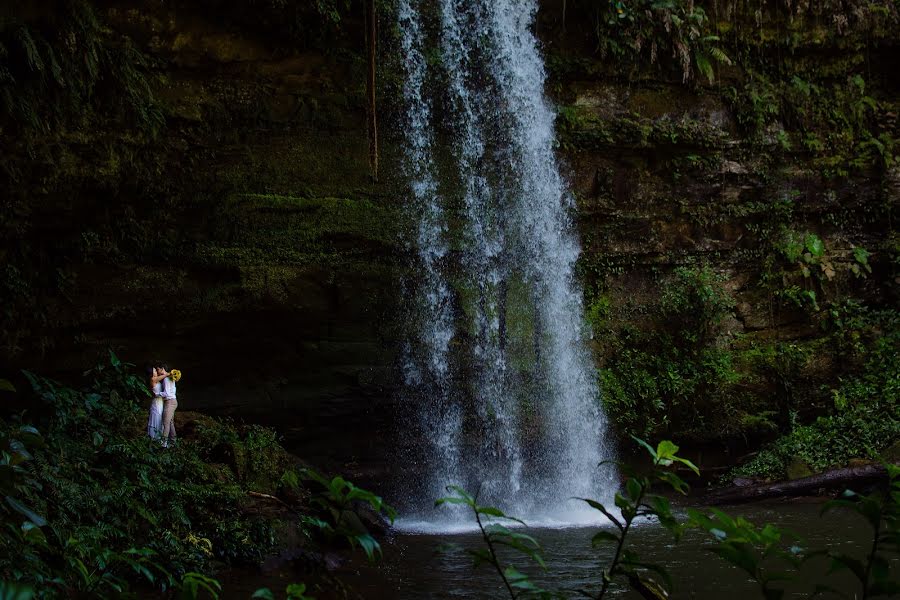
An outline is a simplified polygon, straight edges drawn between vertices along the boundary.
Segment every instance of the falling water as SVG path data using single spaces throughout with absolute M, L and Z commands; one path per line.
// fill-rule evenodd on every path
M 605 498 L 612 472 L 597 465 L 609 456 L 590 354 L 586 345 L 581 294 L 573 270 L 579 251 L 571 220 L 572 200 L 559 173 L 554 151 L 554 113 L 544 96 L 545 70 L 531 26 L 537 6 L 536 0 L 444 0 L 434 1 L 399 0 L 398 21 L 406 67 L 404 88 L 406 161 L 411 213 L 416 217 L 417 292 L 406 370 L 408 406 L 418 415 L 414 436 L 424 445 L 417 459 L 424 462 L 425 479 L 412 482 L 407 493 L 424 518 L 441 519 L 423 510 L 452 483 L 480 493 L 481 502 L 497 505 L 512 514 L 543 522 L 574 523 L 593 516 L 571 497 Z M 445 512 L 444 519 L 464 518 Z
M 461 430 L 461 407 L 451 401 L 450 388 L 449 348 L 454 329 L 450 303 L 451 291 L 439 268 L 448 254 L 447 231 L 444 212 L 435 179 L 432 157 L 433 140 L 430 134 L 430 107 L 423 94 L 426 73 L 422 29 L 418 14 L 413 11 L 408 0 L 400 0 L 399 19 L 404 31 L 402 42 L 403 55 L 408 57 L 408 70 L 403 92 L 407 107 L 407 160 L 411 185 L 413 209 L 418 216 L 417 245 L 421 265 L 420 294 L 421 321 L 416 325 L 419 335 L 418 365 L 410 361 L 407 366 L 407 383 L 418 387 L 429 402 L 427 409 L 423 406 L 420 414 L 424 428 L 429 430 L 434 448 L 429 457 L 435 461 L 427 467 L 451 481 L 460 481 L 460 457 L 457 450 L 457 443 Z M 429 427 L 436 418 L 441 424 L 437 427 Z

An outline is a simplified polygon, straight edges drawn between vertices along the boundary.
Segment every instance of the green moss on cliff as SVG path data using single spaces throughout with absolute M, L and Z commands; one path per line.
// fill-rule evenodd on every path
M 401 220 L 397 211 L 378 205 L 368 199 L 312 198 L 256 194 L 237 195 L 225 202 L 210 230 L 213 242 L 200 244 L 198 258 L 201 264 L 223 267 L 261 267 L 283 265 L 301 266 L 333 264 L 338 260 L 347 260 L 357 257 L 367 257 L 374 262 L 380 262 L 394 252 L 398 244 Z
M 571 150 L 596 150 L 608 147 L 621 147 L 662 150 L 674 147 L 685 153 L 694 149 L 720 149 L 726 138 L 725 132 L 706 121 L 689 117 L 674 119 L 668 116 L 649 118 L 633 113 L 626 116 L 608 116 L 596 114 L 592 109 L 578 106 L 564 106 L 559 111 L 558 125 L 562 147 Z

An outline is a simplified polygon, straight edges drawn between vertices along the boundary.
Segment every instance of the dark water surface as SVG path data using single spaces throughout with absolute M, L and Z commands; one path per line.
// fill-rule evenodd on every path
M 393 541 L 384 543 L 384 559 L 376 567 L 357 560 L 338 569 L 340 577 L 364 599 L 415 599 L 504 598 L 504 590 L 496 572 L 486 565 L 473 570 L 470 558 L 461 551 L 438 551 L 442 545 L 455 544 L 462 548 L 479 548 L 482 542 L 477 532 L 450 534 L 396 534 Z M 643 559 L 664 565 L 673 577 L 676 585 L 671 597 L 702 600 L 740 600 L 761 598 L 757 585 L 736 568 L 730 566 L 708 550 L 708 538 L 699 532 L 689 532 L 676 546 L 667 531 L 648 522 L 631 533 L 631 547 L 638 549 Z M 544 588 L 563 592 L 570 597 L 578 597 L 577 589 L 595 592 L 599 589 L 600 574 L 613 552 L 612 545 L 595 551 L 589 541 L 598 528 L 574 528 L 570 529 L 531 529 L 527 530 L 543 545 L 547 571 L 526 567 L 527 563 L 516 561 L 517 566 L 530 573 L 535 581 Z M 731 514 L 743 516 L 756 524 L 769 523 L 794 531 L 805 541 L 804 547 L 840 549 L 860 558 L 865 557 L 871 543 L 871 529 L 858 515 L 842 511 L 819 516 L 821 504 L 787 504 L 734 507 L 726 510 Z M 267 586 L 278 594 L 290 581 L 304 581 L 301 573 L 281 572 L 269 575 L 243 576 L 226 583 L 226 598 L 247 598 L 256 587 Z M 853 581 L 845 574 L 823 578 L 829 566 L 824 558 L 806 564 L 803 572 L 817 580 L 853 592 Z M 812 590 L 812 585 L 791 585 L 785 598 L 807 598 Z M 635 593 L 619 588 L 607 596 L 615 598 L 639 598 Z

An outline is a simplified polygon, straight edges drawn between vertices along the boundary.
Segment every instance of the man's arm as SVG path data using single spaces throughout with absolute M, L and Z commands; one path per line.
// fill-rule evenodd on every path
M 154 373 L 150 378 L 151 384 L 151 388 L 165 379 L 169 374 L 162 369 L 154 369 L 153 372 Z

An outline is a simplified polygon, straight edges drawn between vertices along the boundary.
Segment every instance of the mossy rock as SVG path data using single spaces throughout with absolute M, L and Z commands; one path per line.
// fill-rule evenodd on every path
M 810 476 L 814 474 L 811 468 L 803 461 L 798 458 L 794 458 L 786 468 L 786 473 L 789 480 L 801 479 Z
M 238 480 L 244 480 L 247 474 L 248 468 L 248 461 L 246 448 L 240 442 L 222 442 L 213 448 L 210 454 L 213 461 L 227 465 Z
M 900 440 L 896 441 L 889 447 L 883 452 L 882 457 L 885 461 L 890 462 L 896 464 L 900 464 Z

